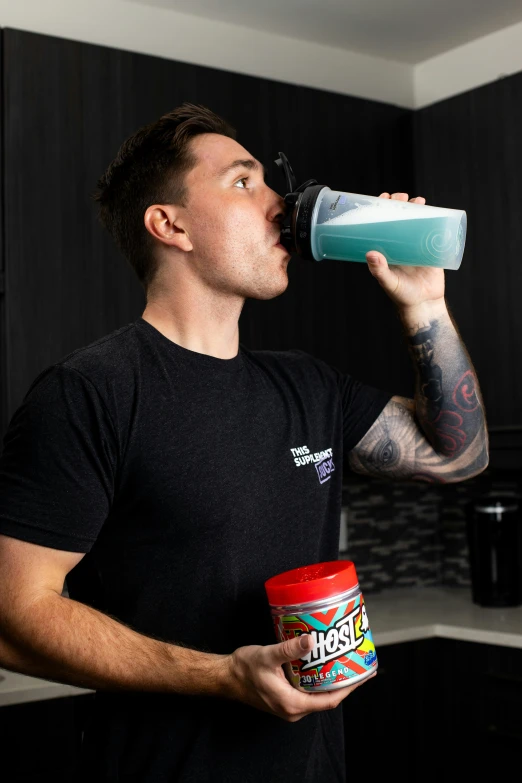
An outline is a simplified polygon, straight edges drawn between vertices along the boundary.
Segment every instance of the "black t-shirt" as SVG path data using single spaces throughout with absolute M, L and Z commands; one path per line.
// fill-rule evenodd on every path
M 213 653 L 229 653 L 241 645 L 277 643 L 263 586 L 268 577 L 302 565 L 338 559 L 343 458 L 366 433 L 392 395 L 363 384 L 303 351 L 250 351 L 241 344 L 236 358 L 225 360 L 194 352 L 175 344 L 142 317 L 64 358 L 37 375 L 9 424 L 0 461 L 0 533 L 52 548 L 88 553 L 66 579 L 70 597 L 97 608 L 146 635 Z M 343 708 L 311 714 L 294 724 L 226 698 L 98 690 L 84 740 L 86 781 L 151 783 L 211 781 L 215 783 L 316 783 L 344 781 Z

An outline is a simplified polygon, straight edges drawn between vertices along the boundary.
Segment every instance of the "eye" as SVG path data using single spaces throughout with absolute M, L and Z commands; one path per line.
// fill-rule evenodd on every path
M 237 181 L 236 181 L 235 185 L 237 185 L 238 182 L 245 182 L 250 178 L 247 176 L 242 178 Z

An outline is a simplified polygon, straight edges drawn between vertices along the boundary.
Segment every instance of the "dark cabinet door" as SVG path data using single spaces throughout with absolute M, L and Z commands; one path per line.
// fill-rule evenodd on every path
M 458 751 L 458 771 L 471 772 L 482 780 L 484 775 L 499 776 L 519 768 L 522 761 L 522 649 L 447 640 L 438 640 L 438 656 L 442 670 L 448 672 L 448 678 L 440 685 L 445 716 L 443 737 L 445 746 L 452 752 Z
M 377 676 L 363 684 L 348 696 L 343 702 L 345 733 L 345 751 L 347 763 L 347 780 L 353 780 L 357 769 L 360 773 L 364 769 L 371 778 L 417 780 L 418 759 L 425 751 L 425 734 L 419 730 L 424 720 L 424 687 L 429 681 L 418 677 L 419 670 L 418 661 L 429 647 L 429 643 L 406 643 L 382 647 L 377 650 L 379 666 Z
M 447 298 L 475 366 L 483 393 L 490 426 L 522 425 L 521 362 L 522 309 L 519 304 L 522 287 L 522 265 L 520 261 L 520 248 L 522 244 L 521 198 L 518 173 L 522 168 L 522 147 L 519 142 L 522 135 L 522 73 L 518 73 L 415 112 L 416 187 L 433 205 L 467 210 L 468 229 L 465 253 L 460 270 L 446 272 Z
M 429 639 L 378 648 L 379 669 L 377 677 L 358 688 L 343 701 L 347 771 L 347 780 L 351 780 L 365 758 L 368 772 L 377 775 L 433 783 L 443 780 L 483 780 L 509 774 L 522 764 L 522 650 L 447 639 Z
M 33 783 L 37 780 L 48 780 L 54 783 L 70 783 L 77 779 L 80 746 L 83 727 L 88 717 L 93 694 L 66 697 L 6 706 L 0 708 L 0 739 L 1 754 L 0 778 L 3 783 Z

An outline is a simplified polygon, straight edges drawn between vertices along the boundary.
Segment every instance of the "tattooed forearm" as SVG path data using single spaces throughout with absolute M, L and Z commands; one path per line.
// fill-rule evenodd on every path
M 445 310 L 436 317 L 422 324 L 413 324 L 407 328 L 410 353 L 417 371 L 415 401 L 415 417 L 435 451 L 441 455 L 452 459 L 464 454 L 471 458 L 470 446 L 473 441 L 476 449 L 482 443 L 483 458 L 487 461 L 487 437 L 485 416 L 477 380 L 473 366 L 449 313 Z
M 415 400 L 394 396 L 374 424 L 349 455 L 349 464 L 355 472 L 386 476 L 390 478 L 432 482 L 452 482 L 465 480 L 483 471 L 488 463 L 488 442 L 485 415 L 477 379 L 472 363 L 449 312 L 444 306 L 421 320 L 407 322 L 407 317 L 403 317 L 410 352 L 416 371 Z

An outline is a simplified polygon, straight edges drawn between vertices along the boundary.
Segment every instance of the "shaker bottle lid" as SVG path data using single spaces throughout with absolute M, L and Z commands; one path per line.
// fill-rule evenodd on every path
M 345 560 L 335 560 L 303 566 L 279 574 L 265 581 L 265 588 L 269 603 L 274 606 L 294 605 L 328 598 L 334 595 L 350 590 L 358 584 L 354 562 Z

